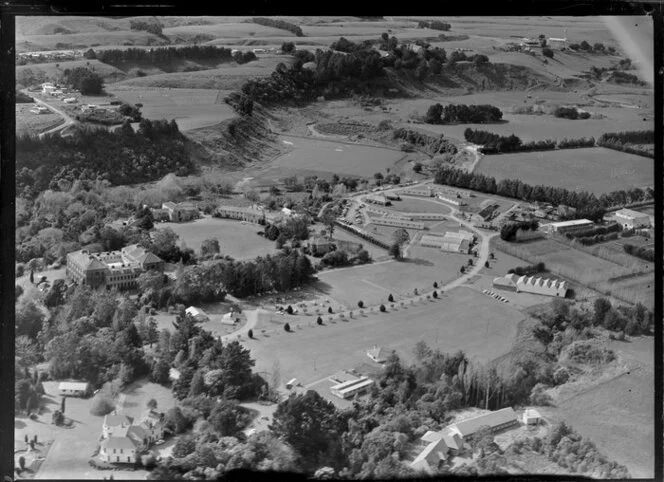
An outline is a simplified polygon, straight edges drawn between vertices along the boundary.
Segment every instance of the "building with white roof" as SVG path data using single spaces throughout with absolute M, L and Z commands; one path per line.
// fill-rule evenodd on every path
M 191 316 L 195 319 L 200 322 L 209 321 L 209 315 L 201 309 L 193 306 L 189 306 L 191 307 L 186 308 L 185 313 Z
M 582 229 L 588 228 L 593 226 L 595 224 L 593 222 L 587 219 L 577 219 L 568 221 L 556 222 L 543 225 L 541 227 L 542 230 L 549 233 L 557 233 L 564 234 L 568 232 L 573 232 Z
M 651 225 L 650 216 L 647 214 L 624 208 L 614 213 L 614 219 L 626 229 L 633 229 L 646 228 Z
M 84 396 L 88 395 L 90 391 L 90 387 L 89 383 L 85 382 L 61 382 L 58 387 L 59 392 L 63 396 Z
M 524 292 L 564 298 L 567 293 L 568 287 L 565 281 L 548 279 L 546 278 L 531 276 L 520 276 L 512 273 L 501 277 L 494 278 L 493 285 L 495 288 L 504 289 L 517 292 Z
M 525 410 L 522 416 L 522 420 L 525 425 L 536 425 L 542 423 L 543 419 L 540 413 L 535 409 L 529 409 L 531 408 Z
M 487 426 L 493 434 L 494 433 L 519 425 L 516 414 L 510 406 L 506 408 L 468 419 L 456 423 L 450 426 L 450 431 L 461 436 L 464 441 L 470 440 L 477 432 L 482 427 Z
M 343 399 L 347 399 L 359 394 L 363 394 L 367 392 L 374 382 L 366 376 L 363 376 L 356 380 L 351 380 L 332 386 L 330 389 L 333 395 Z

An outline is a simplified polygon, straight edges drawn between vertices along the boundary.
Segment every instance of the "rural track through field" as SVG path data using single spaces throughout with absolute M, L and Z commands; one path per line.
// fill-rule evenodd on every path
M 77 123 L 77 122 L 63 111 L 40 99 L 35 96 L 31 96 L 36 102 L 45 106 L 64 118 L 65 122 L 45 132 L 39 134 L 39 138 L 41 139 L 45 136 L 58 132 L 68 127 Z M 27 89 L 20 91 L 27 95 L 30 95 Z

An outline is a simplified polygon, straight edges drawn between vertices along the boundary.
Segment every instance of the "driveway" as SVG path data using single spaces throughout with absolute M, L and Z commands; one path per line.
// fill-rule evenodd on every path
M 36 103 L 43 105 L 59 115 L 64 118 L 64 123 L 53 128 L 38 135 L 40 139 L 46 135 L 55 133 L 60 131 L 76 123 L 76 121 L 62 110 L 57 108 L 33 95 L 32 96 Z M 26 94 L 26 95 L 30 95 L 26 88 L 22 92 Z

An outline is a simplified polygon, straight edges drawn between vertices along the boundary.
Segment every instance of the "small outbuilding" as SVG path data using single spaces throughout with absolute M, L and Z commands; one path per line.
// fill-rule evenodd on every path
M 205 313 L 202 309 L 193 306 L 189 306 L 185 311 L 185 313 L 193 317 L 196 321 L 201 322 L 205 322 L 210 320 L 209 315 Z
M 85 397 L 90 394 L 90 387 L 89 383 L 85 382 L 61 382 L 58 388 L 61 396 L 70 396 Z
M 386 361 L 389 354 L 386 349 L 381 347 L 375 346 L 367 352 L 367 356 L 377 363 L 383 363 Z
M 535 409 L 526 409 L 522 416 L 523 423 L 526 425 L 538 425 L 542 423 L 543 419 L 540 413 Z

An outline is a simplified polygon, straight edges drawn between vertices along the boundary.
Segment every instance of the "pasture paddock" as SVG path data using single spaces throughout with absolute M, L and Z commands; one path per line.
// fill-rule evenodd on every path
M 543 184 L 574 190 L 586 190 L 598 195 L 622 189 L 654 185 L 653 163 L 652 159 L 603 148 L 597 147 L 538 152 L 512 153 L 486 156 L 481 159 L 476 168 L 475 172 L 496 178 L 497 182 L 518 177 L 522 182 L 534 185 Z
M 345 321 L 339 321 L 322 326 L 305 324 L 301 329 L 295 328 L 291 334 L 278 328 L 266 337 L 255 333 L 256 340 L 241 340 L 256 361 L 256 372 L 270 372 L 275 361 L 279 361 L 282 379 L 296 378 L 306 385 L 342 369 L 346 369 L 368 361 L 366 351 L 375 345 L 395 350 L 406 363 L 412 362 L 412 350 L 417 341 L 424 340 L 433 348 L 450 353 L 462 350 L 470 356 L 485 361 L 493 359 L 509 351 L 516 334 L 518 322 L 525 317 L 509 305 L 499 304 L 472 289 L 460 287 L 447 293 L 436 301 L 421 301 L 412 306 L 382 313 L 372 313 Z M 489 320 L 486 316 L 487 312 L 493 313 Z
M 36 135 L 58 126 L 65 122 L 60 115 L 53 112 L 46 114 L 35 114 L 29 110 L 40 104 L 34 103 L 20 103 L 16 105 L 16 135 L 19 136 L 25 134 Z

